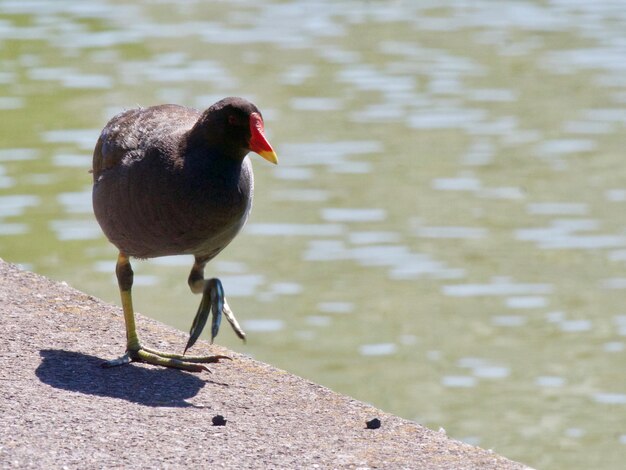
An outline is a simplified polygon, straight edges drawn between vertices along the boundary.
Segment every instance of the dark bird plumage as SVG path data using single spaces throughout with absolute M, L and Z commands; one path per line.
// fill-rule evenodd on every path
M 264 136 L 262 115 L 255 105 L 241 98 L 227 98 L 216 103 L 203 112 L 172 104 L 128 110 L 112 118 L 103 129 L 95 147 L 93 158 L 93 205 L 96 218 L 106 236 L 119 250 L 117 273 L 124 306 L 124 292 L 128 291 L 128 303 L 133 278 L 128 257 L 147 258 L 171 255 L 190 254 L 196 256 L 189 282 L 193 292 L 204 292 L 203 303 L 211 296 L 203 276 L 204 265 L 228 245 L 245 224 L 251 209 L 254 185 L 252 167 L 247 154 L 254 151 L 273 163 L 277 163 L 276 155 Z M 214 312 L 214 322 L 219 328 L 219 312 Z M 225 303 L 224 312 L 229 320 L 232 314 Z M 134 322 L 130 326 L 127 318 L 127 333 L 134 328 Z M 132 314 L 132 307 L 125 314 L 125 318 Z M 129 345 L 129 351 L 140 344 Z

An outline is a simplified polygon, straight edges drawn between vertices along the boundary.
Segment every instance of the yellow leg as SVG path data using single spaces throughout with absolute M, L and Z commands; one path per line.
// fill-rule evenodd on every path
M 119 358 L 104 363 L 102 367 L 112 367 L 127 364 L 133 361 L 143 362 L 151 364 L 197 372 L 210 370 L 202 363 L 212 363 L 217 362 L 221 359 L 231 359 L 226 356 L 192 356 L 188 357 L 177 354 L 166 353 L 142 347 L 137 334 L 131 292 L 133 280 L 133 273 L 128 256 L 120 252 L 116 266 L 116 271 L 122 304 L 126 329 L 127 345 L 125 354 Z

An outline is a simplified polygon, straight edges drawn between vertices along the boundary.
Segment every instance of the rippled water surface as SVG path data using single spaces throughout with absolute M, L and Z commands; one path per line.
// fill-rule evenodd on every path
M 124 108 L 170 102 L 203 108 L 226 95 L 248 96 L 264 111 L 268 135 L 281 159 L 276 168 L 255 157 L 256 203 L 248 228 L 207 269 L 219 277 L 251 340 L 244 346 L 225 327 L 217 341 L 410 419 L 539 468 L 619 469 L 626 459 L 626 77 L 626 3 L 622 1 L 419 1 L 168 2 L 1 0 L 0 5 L 0 256 L 115 303 L 119 301 L 113 272 L 116 252 L 102 235 L 91 213 L 90 190 L 91 151 L 104 122 Z M 187 331 L 200 298 L 190 294 L 186 282 L 191 259 L 174 257 L 136 263 L 135 302 L 139 311 Z

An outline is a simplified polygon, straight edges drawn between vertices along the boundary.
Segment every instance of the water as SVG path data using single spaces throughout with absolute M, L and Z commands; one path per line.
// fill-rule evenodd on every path
M 244 95 L 257 103 L 264 113 L 268 135 L 281 158 L 278 168 L 254 157 L 257 187 L 254 211 L 246 230 L 208 267 L 209 274 L 221 277 L 231 304 L 250 336 L 244 346 L 226 328 L 217 338 L 220 343 L 449 434 L 540 468 L 621 469 L 626 458 L 625 296 L 626 286 L 626 173 L 623 161 L 626 120 L 626 3 L 618 1 L 412 2 L 189 2 L 68 1 L 0 1 L 0 253 L 2 257 L 116 303 L 118 295 L 113 272 L 116 252 L 101 234 L 90 210 L 91 152 L 100 128 L 118 111 L 135 106 L 172 102 L 203 108 L 226 95 Z M 175 257 L 136 263 L 135 303 L 139 311 L 187 331 L 199 301 L 185 285 L 191 259 Z

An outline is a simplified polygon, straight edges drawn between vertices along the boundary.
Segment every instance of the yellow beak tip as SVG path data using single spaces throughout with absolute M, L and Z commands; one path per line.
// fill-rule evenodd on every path
M 273 151 L 268 151 L 270 150 L 266 151 L 262 151 L 258 152 L 259 155 L 266 160 L 274 164 L 278 164 L 278 159 L 276 153 Z

